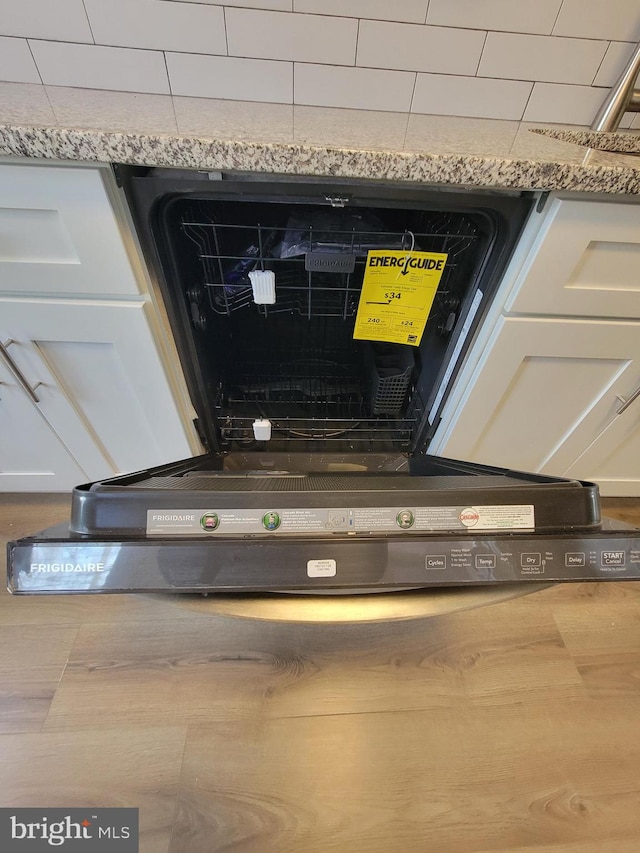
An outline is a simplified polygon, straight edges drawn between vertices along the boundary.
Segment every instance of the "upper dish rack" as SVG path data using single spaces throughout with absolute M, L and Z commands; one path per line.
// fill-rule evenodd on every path
M 458 264 L 479 238 L 476 226 L 468 219 L 445 213 L 421 215 L 424 231 L 389 231 L 375 228 L 335 227 L 326 220 L 314 225 L 312 214 L 305 220 L 292 217 L 283 228 L 258 223 L 249 225 L 217 222 L 201 211 L 191 211 L 182 218 L 181 226 L 185 236 L 195 244 L 202 272 L 202 281 L 190 294 L 191 303 L 205 297 L 214 314 L 229 315 L 236 311 L 253 310 L 265 316 L 280 313 L 293 313 L 308 317 L 334 317 L 346 319 L 356 314 L 368 250 L 375 249 L 447 253 L 448 257 L 434 307 L 437 312 L 437 298 L 446 298 Z M 275 276 L 276 300 L 274 304 L 259 304 L 255 302 L 249 275 L 253 270 L 272 271 Z M 316 253 L 352 256 L 352 272 L 328 272 L 308 268 L 307 256 Z M 365 216 L 361 225 L 368 225 Z

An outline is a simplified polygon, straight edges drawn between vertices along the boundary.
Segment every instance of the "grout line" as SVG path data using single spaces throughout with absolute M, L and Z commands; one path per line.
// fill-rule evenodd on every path
M 609 41 L 602 58 L 594 74 L 590 84 L 591 86 L 595 86 L 595 80 L 598 75 L 606 58 L 610 48 L 611 42 Z
M 358 67 L 358 61 L 359 39 L 360 19 L 357 19 L 357 23 L 356 40 L 355 47 L 354 60 L 353 65 Z
M 473 76 L 478 77 L 478 74 L 486 45 L 487 44 L 489 31 L 488 30 L 485 32 L 485 36 L 480 54 L 476 68 L 475 73 Z
M 553 35 L 553 32 L 558 22 L 558 20 L 564 4 L 564 0 L 561 0 L 561 2 L 557 12 L 552 26 L 549 35 Z
M 416 88 L 417 84 L 417 79 L 418 73 L 416 70 L 414 80 L 411 97 L 408 112 L 408 114 L 411 114 L 413 107 L 413 102 Z M 408 119 L 407 121 L 407 130 L 408 128 Z M 406 130 L 405 132 L 405 140 L 406 138 Z
M 82 3 L 85 14 L 93 42 L 95 44 L 96 42 L 91 23 L 86 7 L 84 0 L 82 0 Z
M 167 60 L 166 51 L 162 51 L 163 58 L 169 91 L 169 94 L 172 96 L 173 95 L 170 75 L 169 73 Z M 175 115 L 175 108 L 174 110 L 174 118 L 176 118 L 176 128 L 177 126 L 177 119 Z
M 430 4 L 430 0 L 427 0 L 427 3 L 425 13 L 424 22 L 422 22 L 426 25 L 428 20 L 428 16 Z
M 531 99 L 533 93 L 534 87 L 537 84 L 534 82 L 532 82 L 530 91 L 523 109 L 521 118 L 518 120 L 523 121 Z
M 224 33 L 225 37 L 225 41 L 226 55 L 229 56 L 229 52 L 228 35 L 227 31 L 226 12 L 226 7 L 222 6 L 223 15 Z
M 25 39 L 29 51 L 35 66 L 42 85 L 45 85 L 39 68 L 31 47 L 29 38 Z M 49 102 L 49 104 L 53 110 L 51 103 L 47 95 L 47 99 Z
M 296 80 L 295 67 L 297 63 L 294 61 L 291 62 L 292 84 L 292 106 L 296 104 Z

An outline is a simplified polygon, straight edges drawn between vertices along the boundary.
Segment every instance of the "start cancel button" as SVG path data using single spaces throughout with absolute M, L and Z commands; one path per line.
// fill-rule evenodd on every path
M 625 551 L 601 551 L 601 565 L 604 567 L 625 567 Z

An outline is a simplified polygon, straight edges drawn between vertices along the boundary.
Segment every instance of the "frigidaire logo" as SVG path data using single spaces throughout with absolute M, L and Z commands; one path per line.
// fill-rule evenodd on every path
M 61 848 L 68 852 L 87 853 L 94 851 L 110 851 L 122 853 L 138 853 L 138 810 L 134 808 L 72 809 L 36 809 L 32 808 L 16 809 L 1 808 L 0 813 L 0 850 L 5 851 L 19 851 L 27 853 Z
M 93 573 L 105 571 L 105 563 L 30 563 L 31 572 L 70 573 L 76 572 L 83 573 Z

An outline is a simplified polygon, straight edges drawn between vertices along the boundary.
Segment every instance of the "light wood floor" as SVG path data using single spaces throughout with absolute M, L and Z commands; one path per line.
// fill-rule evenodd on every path
M 147 853 L 207 853 L 221 851 L 268 853 L 353 853 L 523 851 L 535 853 L 638 853 L 640 849 L 640 583 L 559 586 L 487 607 L 424 619 L 336 625 L 271 622 L 212 615 L 154 596 L 0 597 L 0 806 L 134 806 L 140 808 L 141 850 Z M 67 498 L 0 496 L 0 538 L 15 538 L 67 518 Z M 640 522 L 640 502 L 609 502 L 608 514 Z

